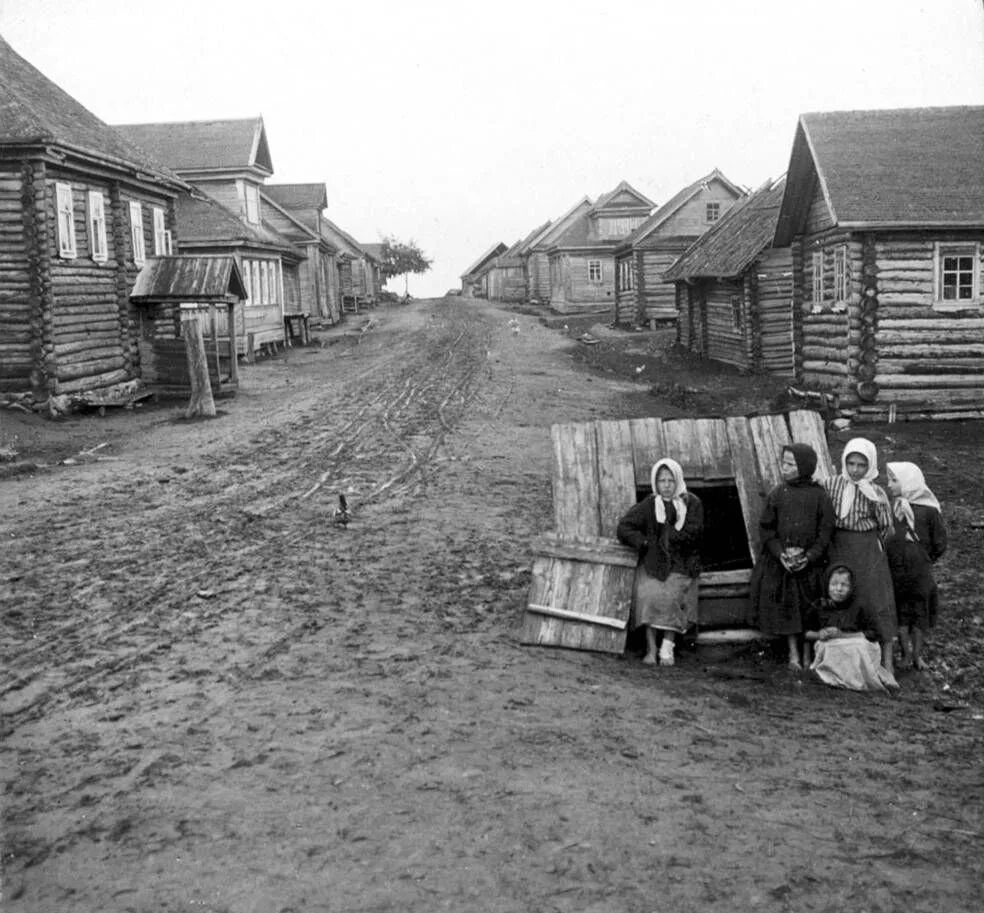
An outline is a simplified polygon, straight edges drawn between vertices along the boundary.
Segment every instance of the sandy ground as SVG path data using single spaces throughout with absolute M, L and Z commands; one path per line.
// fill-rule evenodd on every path
M 0 440 L 44 468 L 0 480 L 2 528 L 3 909 L 35 913 L 405 911 L 648 913 L 655 911 L 979 911 L 984 873 L 984 716 L 937 653 L 937 675 L 906 674 L 898 698 L 839 693 L 795 676 L 761 653 L 714 664 L 684 650 L 676 668 L 646 668 L 631 651 L 623 658 L 520 646 L 517 637 L 529 582 L 531 538 L 551 525 L 549 425 L 553 422 L 666 414 L 671 405 L 648 395 L 653 379 L 586 370 L 576 341 L 524 314 L 514 336 L 501 309 L 449 300 L 380 310 L 371 330 L 244 368 L 242 389 L 215 420 L 186 423 L 174 405 L 45 423 L 4 411 Z M 947 579 L 978 598 L 980 574 L 971 560 Z M 332 521 L 339 491 L 347 494 L 353 517 L 346 528 Z M 976 460 L 976 431 L 953 445 Z M 968 494 L 962 530 L 981 506 Z M 959 547 L 979 556 L 979 539 Z

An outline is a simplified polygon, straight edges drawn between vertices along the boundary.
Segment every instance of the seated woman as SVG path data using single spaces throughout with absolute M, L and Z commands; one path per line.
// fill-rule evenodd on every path
M 823 682 L 832 686 L 862 691 L 884 691 L 898 687 L 893 675 L 881 665 L 881 651 L 879 644 L 869 639 L 869 635 L 881 641 L 882 633 L 879 629 L 879 619 L 867 611 L 855 597 L 854 574 L 845 564 L 830 566 L 825 576 L 826 596 L 814 602 L 807 618 L 805 640 L 815 645 L 815 656 L 810 668 Z
M 652 493 L 624 514 L 617 527 L 617 537 L 623 543 L 637 550 L 640 560 L 635 584 L 634 605 L 634 624 L 646 627 L 647 651 L 643 662 L 654 665 L 657 661 L 657 631 L 663 632 L 658 655 L 660 665 L 674 665 L 675 635 L 684 633 L 697 620 L 698 580 L 700 569 L 700 545 L 703 532 L 703 508 L 699 499 L 687 490 L 681 467 L 676 461 L 664 457 L 653 466 L 651 474 Z

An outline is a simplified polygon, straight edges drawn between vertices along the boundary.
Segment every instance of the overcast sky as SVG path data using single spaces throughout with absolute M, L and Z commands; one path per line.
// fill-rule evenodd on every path
M 658 203 L 716 166 L 735 182 L 752 188 L 785 172 L 798 113 L 809 111 L 984 103 L 984 2 L 980 0 L 830 0 L 809 4 L 786 0 L 573 0 L 472 3 L 467 0 L 286 0 L 261 4 L 245 0 L 89 0 L 0 0 L 0 31 L 12 47 L 107 123 L 122 123 L 263 116 L 275 170 L 273 182 L 326 182 L 330 217 L 362 242 L 378 241 L 384 233 L 415 240 L 435 262 L 430 274 L 410 280 L 416 295 L 438 294 L 459 283 L 459 274 L 494 242 L 512 243 L 549 219 L 555 219 L 585 195 L 595 198 L 624 179 Z

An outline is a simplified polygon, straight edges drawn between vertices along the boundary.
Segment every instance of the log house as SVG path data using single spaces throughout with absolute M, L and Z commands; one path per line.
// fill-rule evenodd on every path
M 169 252 L 177 239 L 175 200 L 190 188 L 183 180 L 122 137 L 15 52 L 7 42 L 0 38 L 0 392 L 33 395 L 35 403 L 46 402 L 53 396 L 94 391 L 106 392 L 140 377 L 138 333 L 128 294 L 146 257 Z
M 532 242 L 551 224 L 548 222 L 539 226 L 494 260 L 489 273 L 489 300 L 514 303 L 526 301 L 528 296 L 525 262 L 525 257 Z
M 803 386 L 838 395 L 842 406 L 867 419 L 984 417 L 984 269 L 981 256 L 984 227 L 984 106 L 946 107 L 802 114 L 797 125 L 775 239 L 775 245 L 793 247 L 797 377 Z
M 612 303 L 615 323 L 629 321 L 639 326 L 646 326 L 652 321 L 676 321 L 677 315 L 674 285 L 664 279 L 664 273 L 683 252 L 727 211 L 733 203 L 744 195 L 744 191 L 716 169 L 678 192 L 631 232 L 616 248 L 614 256 L 617 279 Z
M 507 251 L 507 246 L 502 242 L 498 242 L 481 255 L 461 276 L 461 282 L 462 296 L 470 298 L 488 297 L 487 274 L 495 258 Z
M 549 251 L 551 245 L 591 208 L 592 202 L 589 197 L 585 196 L 559 218 L 546 226 L 542 232 L 532 239 L 523 257 L 528 300 L 532 304 L 549 304 L 551 296 L 550 264 Z
M 794 342 L 792 253 L 790 248 L 775 249 L 771 246 L 785 185 L 785 178 L 767 182 L 753 194 L 739 200 L 666 271 L 663 278 L 675 283 L 677 311 L 677 343 L 700 356 L 753 371 L 792 377 L 794 370 Z

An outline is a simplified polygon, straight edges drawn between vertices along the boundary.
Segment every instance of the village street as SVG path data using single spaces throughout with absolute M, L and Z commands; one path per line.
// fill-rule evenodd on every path
M 380 309 L 367 332 L 243 368 L 243 388 L 214 421 L 176 422 L 177 406 L 66 421 L 74 463 L 0 481 L 3 626 L 3 908 L 14 913 L 157 913 L 192 910 L 207 913 L 433 913 L 629 913 L 766 910 L 935 913 L 980 910 L 984 860 L 982 722 L 969 712 L 940 712 L 928 690 L 909 687 L 897 698 L 834 692 L 764 663 L 706 663 L 684 651 L 676 668 L 646 668 L 637 659 L 520 646 L 518 635 L 530 580 L 530 539 L 552 525 L 550 423 L 654 414 L 648 386 L 574 365 L 571 339 L 524 314 L 514 335 L 506 312 L 484 303 L 442 299 Z M 332 522 L 341 491 L 353 513 L 348 527 Z

